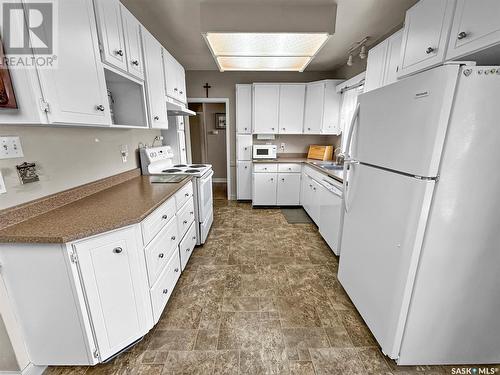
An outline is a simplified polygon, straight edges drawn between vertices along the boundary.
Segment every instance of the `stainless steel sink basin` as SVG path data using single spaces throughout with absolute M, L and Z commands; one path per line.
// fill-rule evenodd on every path
M 343 166 L 334 164 L 328 164 L 326 165 L 320 165 L 321 168 L 329 170 L 343 170 Z

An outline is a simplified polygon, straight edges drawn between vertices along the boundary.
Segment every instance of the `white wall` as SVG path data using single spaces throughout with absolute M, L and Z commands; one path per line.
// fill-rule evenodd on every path
M 21 142 L 24 154 L 23 158 L 0 160 L 0 169 L 3 175 L 7 188 L 7 193 L 0 195 L 0 209 L 9 207 L 77 186 L 139 167 L 138 146 L 139 142 L 151 144 L 155 136 L 160 134 L 158 130 L 85 128 L 65 127 L 20 126 L 9 126 L 1 125 L 0 130 L 0 135 L 17 135 L 21 137 Z M 40 181 L 24 185 L 20 184 L 15 165 L 25 162 L 36 162 Z M 127 163 L 122 163 L 119 146 L 127 144 L 129 149 L 129 157 Z

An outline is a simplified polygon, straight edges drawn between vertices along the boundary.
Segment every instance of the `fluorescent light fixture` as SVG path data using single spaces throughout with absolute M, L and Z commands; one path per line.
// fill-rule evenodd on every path
M 262 71 L 303 71 L 318 52 L 323 47 L 330 35 L 326 33 L 205 33 L 204 37 L 217 63 L 220 70 L 247 71 L 257 70 Z

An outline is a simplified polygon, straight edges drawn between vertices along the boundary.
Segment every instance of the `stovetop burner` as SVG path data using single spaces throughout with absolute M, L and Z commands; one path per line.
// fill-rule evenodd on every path
M 174 165 L 175 168 L 184 168 L 189 166 L 185 164 L 177 164 L 179 165 Z
M 191 168 L 205 168 L 206 166 L 207 165 L 199 164 L 195 164 L 188 166 Z
M 165 169 L 167 170 L 163 170 L 162 172 L 167 173 L 172 173 L 181 172 L 181 169 Z
M 198 173 L 201 171 L 197 169 L 189 169 L 184 172 L 192 174 Z

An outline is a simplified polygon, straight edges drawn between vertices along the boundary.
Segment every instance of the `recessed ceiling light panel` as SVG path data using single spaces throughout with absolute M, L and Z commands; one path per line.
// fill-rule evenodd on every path
M 303 71 L 312 59 L 329 39 L 329 33 L 206 33 L 204 36 L 210 49 L 216 60 L 221 71 L 228 70 L 274 70 Z

